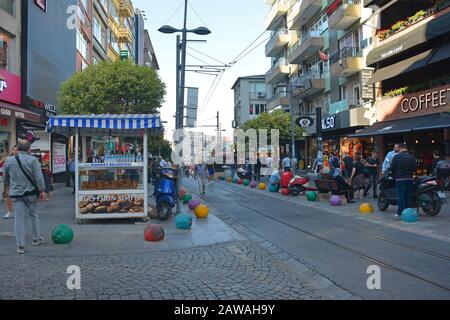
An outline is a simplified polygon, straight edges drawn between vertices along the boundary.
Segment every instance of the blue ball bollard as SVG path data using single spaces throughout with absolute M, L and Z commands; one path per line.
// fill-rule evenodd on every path
M 187 230 L 191 229 L 193 223 L 193 219 L 192 218 L 189 214 L 183 213 L 182 213 L 178 215 L 177 214 L 175 223 L 177 228 L 183 230 Z
M 418 221 L 419 219 L 418 209 L 409 208 L 407 209 L 406 209 L 402 212 L 401 219 L 403 222 L 410 223 L 414 223 Z

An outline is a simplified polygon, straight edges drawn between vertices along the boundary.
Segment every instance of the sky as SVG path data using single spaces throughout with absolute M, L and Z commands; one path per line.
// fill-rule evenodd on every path
M 270 7 L 262 0 L 190 0 L 189 2 L 195 11 L 188 5 L 187 29 L 193 29 L 200 26 L 206 26 L 213 32 L 207 36 L 200 36 L 193 34 L 188 34 L 188 39 L 198 39 L 207 40 L 207 43 L 191 42 L 188 46 L 224 63 L 229 63 L 234 59 L 264 31 L 264 21 Z M 175 116 L 176 34 L 163 34 L 157 31 L 162 25 L 168 24 L 176 28 L 182 28 L 183 20 L 184 0 L 133 0 L 133 5 L 139 9 L 144 10 L 147 18 L 146 27 L 149 31 L 160 68 L 159 74 L 162 80 L 167 86 L 166 101 L 161 110 L 162 121 L 169 121 L 165 125 L 169 134 L 175 126 Z M 234 116 L 234 99 L 232 87 L 237 78 L 241 76 L 265 74 L 270 66 L 270 59 L 265 57 L 265 41 L 262 45 L 225 72 L 208 104 L 204 102 L 216 76 L 198 74 L 190 72 L 186 72 L 186 87 L 199 87 L 199 110 L 198 125 L 216 125 L 216 112 L 220 111 L 221 122 L 222 128 L 228 130 L 223 135 L 232 135 L 231 127 Z M 210 64 L 218 65 L 218 62 L 210 59 L 188 48 L 188 53 Z M 187 60 L 188 65 L 203 63 L 188 55 Z M 199 129 L 209 134 L 215 135 L 215 129 Z M 267 38 L 270 34 L 266 33 L 255 45 Z

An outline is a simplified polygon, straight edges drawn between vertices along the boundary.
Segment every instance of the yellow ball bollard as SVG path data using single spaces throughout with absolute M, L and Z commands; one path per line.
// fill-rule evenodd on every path
M 359 207 L 360 214 L 365 215 L 374 213 L 374 209 L 372 205 L 369 203 L 364 203 Z
M 266 190 L 267 186 L 265 183 L 260 183 L 259 186 L 259 190 Z
M 195 210 L 195 214 L 198 219 L 204 219 L 208 217 L 209 212 L 209 208 L 207 206 L 203 205 L 198 205 Z

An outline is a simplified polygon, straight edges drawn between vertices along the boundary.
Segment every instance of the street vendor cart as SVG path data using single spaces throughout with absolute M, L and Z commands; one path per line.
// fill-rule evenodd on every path
M 148 215 L 148 134 L 161 134 L 162 129 L 159 115 L 61 115 L 50 119 L 48 123 L 48 131 L 75 137 L 75 159 L 75 204 L 76 218 L 80 224 L 85 220 L 100 219 L 142 219 L 146 222 Z M 136 145 L 125 141 L 140 140 Z

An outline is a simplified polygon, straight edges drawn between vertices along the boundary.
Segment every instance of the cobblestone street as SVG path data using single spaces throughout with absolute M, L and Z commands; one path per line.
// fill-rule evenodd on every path
M 316 291 L 306 287 L 304 283 L 289 266 L 273 257 L 269 251 L 249 241 L 239 241 L 231 243 L 180 250 L 156 252 L 144 255 L 103 256 L 58 258 L 41 258 L 25 256 L 14 256 L 2 260 L 0 278 L 0 299 L 182 299 L 318 299 L 322 298 Z M 66 286 L 67 277 L 66 270 L 69 265 L 78 265 L 81 269 L 81 291 L 69 291 Z

